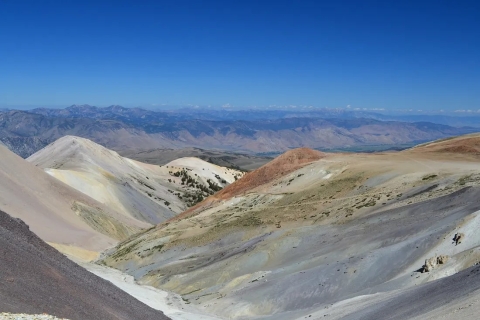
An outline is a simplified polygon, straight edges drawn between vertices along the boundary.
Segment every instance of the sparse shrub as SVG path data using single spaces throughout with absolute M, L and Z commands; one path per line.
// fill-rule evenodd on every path
M 429 180 L 434 178 L 438 176 L 435 174 L 431 175 L 429 175 L 422 178 L 422 180 L 426 181 L 424 180 Z

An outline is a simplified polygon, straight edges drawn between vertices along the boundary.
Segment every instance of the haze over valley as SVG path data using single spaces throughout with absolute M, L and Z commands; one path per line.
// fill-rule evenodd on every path
M 67 135 L 73 135 L 86 138 L 118 152 L 136 157 L 156 149 L 191 150 L 182 154 L 198 156 L 198 152 L 188 149 L 193 147 L 230 153 L 237 153 L 261 156 L 279 154 L 293 148 L 306 147 L 325 150 L 343 148 L 364 149 L 368 151 L 394 148 L 398 146 L 412 146 L 421 142 L 479 131 L 476 127 L 462 125 L 463 118 L 456 117 L 456 126 L 423 121 L 419 122 L 390 121 L 376 120 L 381 115 L 347 112 L 339 114 L 327 111 L 290 113 L 270 111 L 247 112 L 225 111 L 219 117 L 216 111 L 205 110 L 201 115 L 194 112 L 190 114 L 180 111 L 158 112 L 137 108 L 125 108 L 118 106 L 99 108 L 86 105 L 79 106 L 75 105 L 64 109 L 36 109 L 28 111 L 15 110 L 0 112 L 0 140 L 17 154 L 26 158 L 57 139 Z M 246 120 L 244 116 L 258 113 L 258 119 Z M 259 158 L 259 164 L 266 163 Z

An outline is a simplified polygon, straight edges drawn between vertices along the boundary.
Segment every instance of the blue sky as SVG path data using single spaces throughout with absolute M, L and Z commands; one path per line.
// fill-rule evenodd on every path
M 173 105 L 232 105 L 240 107 L 279 105 L 311 105 L 317 107 L 345 107 L 437 110 L 480 109 L 480 5 L 478 1 L 267 1 L 228 1 L 88 1 L 0 0 L 0 107 L 25 106 L 65 106 L 82 103 L 102 106 L 117 104 L 128 106 Z

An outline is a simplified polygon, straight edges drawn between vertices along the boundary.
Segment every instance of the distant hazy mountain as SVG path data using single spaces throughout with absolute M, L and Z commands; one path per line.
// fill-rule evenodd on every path
M 74 135 L 90 139 L 118 152 L 136 150 L 148 150 L 158 148 L 178 149 L 192 147 L 252 153 L 276 153 L 299 147 L 307 147 L 319 149 L 373 145 L 392 145 L 421 142 L 478 131 L 470 127 L 455 127 L 427 122 L 414 122 L 384 121 L 368 118 L 357 118 L 363 113 L 332 111 L 325 111 L 322 115 L 331 117 L 320 117 L 321 112 L 253 111 L 217 111 L 192 113 L 183 111 L 157 112 L 135 108 L 125 108 L 118 106 L 102 108 L 86 106 L 74 106 L 64 109 L 37 109 L 30 111 L 14 111 L 0 112 L 0 140 L 19 155 L 26 157 L 48 144 L 65 135 Z M 362 114 L 373 117 L 375 114 Z M 233 119 L 224 120 L 229 117 Z

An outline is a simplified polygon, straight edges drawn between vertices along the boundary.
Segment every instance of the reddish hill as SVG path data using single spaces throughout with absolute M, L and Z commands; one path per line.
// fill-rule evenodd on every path
M 169 220 L 171 221 L 187 217 L 199 209 L 204 207 L 218 200 L 222 200 L 226 199 L 249 192 L 255 188 L 273 181 L 294 171 L 310 163 L 325 157 L 325 153 L 307 148 L 297 148 L 286 152 L 258 169 L 248 173 L 239 180 L 231 184 L 215 194 L 209 197 L 202 202 L 191 208 L 179 215 Z
M 217 199 L 227 199 L 242 194 L 260 186 L 275 180 L 294 171 L 307 164 L 318 160 L 324 157 L 325 153 L 307 148 L 298 148 L 286 152 L 258 169 L 247 174 L 240 180 L 228 186 L 224 189 L 214 195 Z
M 480 134 L 474 134 L 472 135 L 468 135 L 462 136 L 441 140 L 435 141 L 427 144 L 421 145 L 408 151 L 412 152 L 425 152 L 448 153 L 465 154 L 476 155 L 480 155 Z

